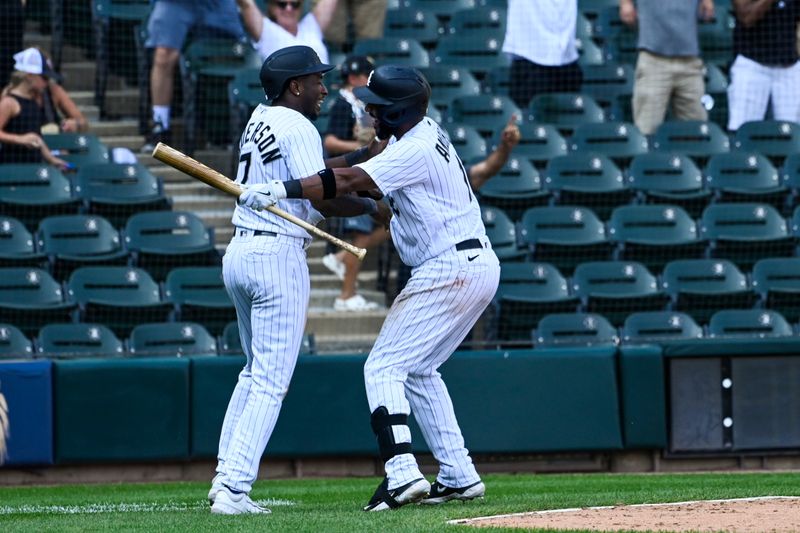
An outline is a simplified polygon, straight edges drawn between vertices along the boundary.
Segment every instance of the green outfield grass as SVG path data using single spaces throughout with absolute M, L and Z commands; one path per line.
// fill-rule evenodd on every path
M 268 500 L 273 513 L 267 516 L 212 517 L 204 499 L 208 488 L 206 483 L 121 484 L 113 485 L 74 485 L 51 487 L 0 488 L 0 532 L 81 531 L 222 531 L 226 533 L 264 531 L 298 531 L 363 533 L 377 531 L 475 531 L 467 528 L 445 525 L 451 519 L 548 509 L 629 503 L 646 503 L 775 495 L 800 496 L 800 473 L 770 473 L 722 474 L 642 475 L 486 475 L 487 496 L 484 500 L 465 503 L 453 502 L 437 507 L 408 506 L 396 511 L 369 514 L 361 511 L 379 480 L 374 478 L 278 480 L 258 481 L 252 495 L 257 500 Z

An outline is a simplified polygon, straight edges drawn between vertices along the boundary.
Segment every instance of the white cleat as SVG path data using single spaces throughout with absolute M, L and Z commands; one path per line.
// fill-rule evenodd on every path
M 223 488 L 222 484 L 218 482 L 219 474 L 216 474 L 212 480 L 211 487 L 208 493 L 208 497 L 209 505 L 213 505 L 214 504 L 217 493 Z
M 245 493 L 234 494 L 226 487 L 221 487 L 216 493 L 211 510 L 212 514 L 234 515 L 243 514 L 271 514 L 270 510 L 264 507 L 258 505 Z
M 480 481 L 468 486 L 460 488 L 452 488 L 441 484 L 436 480 L 431 487 L 429 495 L 425 498 L 421 500 L 422 504 L 434 505 L 443 503 L 453 500 L 467 501 L 477 498 L 483 498 L 485 494 L 485 487 L 484 482 Z

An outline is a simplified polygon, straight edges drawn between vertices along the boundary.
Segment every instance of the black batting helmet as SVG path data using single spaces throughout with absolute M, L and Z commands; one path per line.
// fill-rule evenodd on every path
M 395 128 L 404 123 L 420 119 L 426 114 L 431 92 L 430 85 L 421 72 L 414 68 L 404 66 L 388 65 L 383 65 L 374 69 L 370 75 L 367 85 L 353 90 L 355 96 L 366 104 L 380 106 L 377 111 L 377 119 L 390 128 Z
M 316 52 L 308 46 L 291 46 L 274 51 L 264 62 L 260 71 L 260 80 L 267 98 L 270 103 L 282 94 L 290 80 L 299 77 L 317 73 L 323 73 L 333 70 L 334 66 L 322 63 Z

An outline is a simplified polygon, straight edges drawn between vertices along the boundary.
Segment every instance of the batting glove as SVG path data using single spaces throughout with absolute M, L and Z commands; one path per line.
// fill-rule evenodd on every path
M 254 210 L 263 210 L 276 204 L 278 200 L 286 197 L 285 188 L 279 180 L 273 180 L 267 183 L 240 186 L 245 190 L 240 195 L 238 199 L 238 203 L 243 206 L 248 207 Z

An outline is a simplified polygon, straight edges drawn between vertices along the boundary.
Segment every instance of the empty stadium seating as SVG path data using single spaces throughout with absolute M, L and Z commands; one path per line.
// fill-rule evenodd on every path
M 201 323 L 214 334 L 220 334 L 227 323 L 236 318 L 235 308 L 224 286 L 221 267 L 182 267 L 170 271 L 164 284 L 165 298 L 176 306 L 176 316 L 183 321 L 192 321 Z
M 8 324 L 0 324 L 0 360 L 7 359 L 28 358 L 32 356 L 33 352 L 33 345 L 30 339 L 21 331 L 15 326 Z
M 551 347 L 583 345 L 615 345 L 619 339 L 616 329 L 603 316 L 592 313 L 573 313 L 571 314 L 550 314 L 540 320 L 534 334 L 534 341 L 535 347 Z
M 36 339 L 37 353 L 48 357 L 69 358 L 102 357 L 119 356 L 124 355 L 124 344 L 110 329 L 101 324 L 82 323 L 84 324 L 48 324 L 41 328 Z
M 132 356 L 147 356 L 160 355 L 165 356 L 216 355 L 217 349 L 217 340 L 202 325 L 190 322 L 171 322 L 167 323 L 145 323 L 137 325 L 131 332 L 127 348 Z
M 639 312 L 628 315 L 621 329 L 621 342 L 626 343 L 659 343 L 702 338 L 704 335 L 702 327 L 697 324 L 692 317 L 684 313 L 669 311 L 652 311 L 648 312 Z

